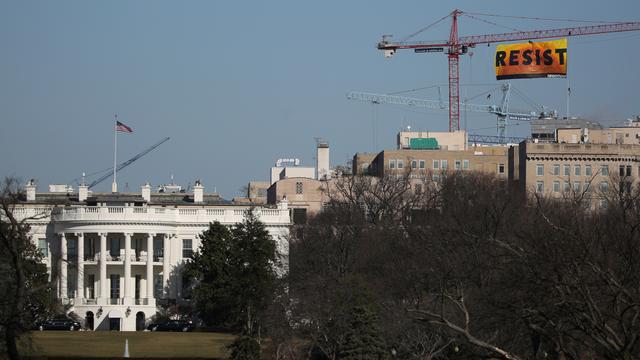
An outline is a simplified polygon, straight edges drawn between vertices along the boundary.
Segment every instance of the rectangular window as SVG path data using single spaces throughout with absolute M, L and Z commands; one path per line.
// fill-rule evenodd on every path
M 395 169 L 396 167 L 396 160 L 394 159 L 390 159 L 389 162 L 389 169 Z
M 500 174 L 504 174 L 505 172 L 505 164 L 499 164 L 498 167 L 498 173 Z
M 435 183 L 436 182 L 440 181 L 440 174 L 434 174 L 432 175 L 432 179 Z
M 544 165 L 542 164 L 537 164 L 536 167 L 536 172 L 537 176 L 543 176 L 544 174 Z
M 67 250 L 68 258 L 76 258 L 77 256 L 77 239 L 68 239 L 67 244 Z
M 537 181 L 536 184 L 536 192 L 540 193 L 544 192 L 544 182 L 542 181 Z
M 113 259 L 119 258 L 120 254 L 120 239 L 116 238 L 111 238 L 110 241 L 110 254 Z
M 625 175 L 625 167 L 624 165 L 620 165 L 619 168 L 619 173 L 620 177 L 624 177 Z
M 599 187 L 600 187 L 600 191 L 604 192 L 608 191 L 609 187 L 609 186 L 608 182 L 604 181 L 601 181 Z
M 579 181 L 575 181 L 573 185 L 573 191 L 576 193 L 580 193 L 581 191 L 581 182 Z
M 463 160 L 463 169 L 465 170 L 469 169 L 469 160 L 465 160 L 467 159 Z
M 47 257 L 48 257 L 48 247 L 47 243 L 46 238 L 42 238 L 38 239 L 38 249 L 42 255 L 42 256 Z
M 609 176 L 609 170 L 608 165 L 601 165 L 601 175 L 605 176 Z
M 570 183 L 568 181 L 564 181 L 563 188 L 563 192 L 569 192 L 570 190 Z
M 416 169 L 417 167 L 417 161 L 415 160 L 411 160 L 411 167 L 412 169 Z
M 115 299 L 120 298 L 120 275 L 116 274 L 111 274 L 110 277 L 110 297 L 111 299 Z
M 433 160 L 433 169 L 439 169 L 440 167 L 440 161 L 438 160 Z
M 184 258 L 190 258 L 193 252 L 192 245 L 192 239 L 183 239 L 182 242 L 183 245 L 182 250 L 182 257 Z
M 419 168 L 421 169 L 425 169 L 425 160 L 419 160 Z
M 441 165 L 443 170 L 448 168 L 448 160 L 443 160 L 445 159 L 441 160 Z
M 570 166 L 568 165 L 564 165 L 563 168 L 564 172 L 563 170 L 564 176 L 570 176 Z
M 140 289 L 141 279 L 141 275 L 135 275 L 135 283 L 134 298 L 136 299 L 140 299 Z
M 554 164 L 553 167 L 553 175 L 558 176 L 560 175 L 560 165 L 558 164 Z
M 403 160 L 399 160 L 401 159 L 397 160 L 397 168 L 399 169 L 403 169 Z
M 296 182 L 296 194 L 303 194 L 303 183 L 301 182 Z
M 95 275 L 93 274 L 87 274 L 89 275 L 85 278 L 86 284 L 86 297 L 89 299 L 94 299 L 95 297 Z
M 459 160 L 455 160 L 454 167 L 455 165 L 455 170 L 461 170 L 462 166 L 461 161 Z
M 574 175 L 577 176 L 581 176 L 581 166 L 579 165 L 575 165 L 574 168 Z
M 592 170 L 591 165 L 585 165 L 585 175 L 588 176 L 592 176 Z
M 631 165 L 627 165 L 626 168 L 626 176 L 629 176 L 630 178 L 632 171 L 632 167 Z
M 560 192 L 560 182 L 558 181 L 554 181 L 553 184 L 553 192 L 558 193 Z

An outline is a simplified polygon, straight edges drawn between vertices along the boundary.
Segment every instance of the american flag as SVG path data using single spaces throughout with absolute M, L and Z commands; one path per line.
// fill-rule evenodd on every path
M 116 121 L 116 131 L 131 133 L 133 132 L 132 128 L 119 121 Z

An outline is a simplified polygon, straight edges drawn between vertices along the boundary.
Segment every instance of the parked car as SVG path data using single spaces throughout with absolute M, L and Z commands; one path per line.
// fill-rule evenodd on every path
M 193 323 L 191 321 L 175 320 L 168 320 L 163 322 L 157 323 L 152 323 L 146 328 L 151 331 L 178 331 L 187 332 L 193 331 L 194 327 Z
M 68 330 L 70 331 L 79 330 L 82 328 L 81 324 L 75 321 L 68 319 L 54 319 L 50 320 L 46 320 L 41 322 L 36 325 L 36 328 L 41 331 L 46 330 Z

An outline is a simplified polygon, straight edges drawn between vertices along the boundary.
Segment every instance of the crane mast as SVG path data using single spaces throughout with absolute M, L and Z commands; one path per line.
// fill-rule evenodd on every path
M 474 47 L 478 44 L 506 42 L 511 41 L 589 35 L 640 30 L 640 22 L 623 22 L 588 26 L 513 32 L 458 37 L 458 17 L 465 13 L 456 8 L 450 15 L 452 19 L 449 40 L 445 42 L 393 42 L 390 35 L 383 35 L 382 40 L 378 43 L 377 48 L 383 51 L 386 58 L 392 57 L 398 49 L 412 49 L 416 52 L 444 52 L 445 47 L 448 59 L 449 97 L 449 131 L 460 130 L 460 110 L 459 87 L 460 82 L 459 63 L 459 56 L 467 53 L 469 47 Z

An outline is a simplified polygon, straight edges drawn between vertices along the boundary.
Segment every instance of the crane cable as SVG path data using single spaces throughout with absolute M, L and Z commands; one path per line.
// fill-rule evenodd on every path
M 447 15 L 432 23 L 409 35 L 401 39 L 400 42 L 404 42 L 416 36 L 434 26 L 452 15 L 448 14 Z
M 465 15 L 469 18 L 479 21 L 502 28 L 507 29 L 513 31 L 519 32 L 523 31 L 523 30 L 506 26 L 502 25 L 483 19 L 476 17 L 467 13 L 464 13 L 463 11 L 462 15 Z
M 462 14 L 469 14 L 481 16 L 497 17 L 506 18 L 521 19 L 543 21 L 571 22 L 594 23 L 603 23 L 601 24 L 610 23 L 619 23 L 619 21 L 605 21 L 583 20 L 572 19 L 546 18 L 534 17 L 518 16 L 502 15 L 482 13 L 469 12 L 465 12 Z

